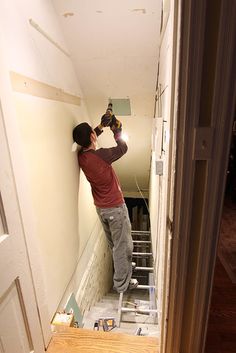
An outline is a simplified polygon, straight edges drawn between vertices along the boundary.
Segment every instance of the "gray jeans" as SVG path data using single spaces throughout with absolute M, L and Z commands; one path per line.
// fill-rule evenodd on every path
M 123 292 L 127 290 L 132 274 L 132 256 L 133 246 L 131 234 L 131 226 L 128 212 L 127 208 L 125 204 L 121 206 L 110 208 L 97 208 L 97 212 L 100 219 L 102 223 L 109 246 L 112 251 L 114 267 L 113 283 L 114 287 L 113 288 L 118 292 Z

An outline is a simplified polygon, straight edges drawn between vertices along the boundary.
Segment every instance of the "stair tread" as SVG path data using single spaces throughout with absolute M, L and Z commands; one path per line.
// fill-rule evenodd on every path
M 123 299 L 122 304 L 123 307 L 133 307 L 134 305 L 145 306 L 148 308 L 150 306 L 149 303 L 151 303 L 147 300 L 141 299 L 135 299 L 133 298 L 128 301 L 128 300 Z M 101 301 L 97 303 L 93 307 L 93 309 L 100 309 L 104 308 L 111 309 L 118 309 L 118 301 L 116 300 L 112 301 Z
M 125 332 L 131 333 L 129 325 L 135 325 L 135 327 L 139 327 L 141 325 L 151 326 L 155 326 L 157 331 L 158 329 L 157 320 L 151 317 L 145 317 L 147 318 L 139 317 L 127 317 L 124 313 L 124 319 L 122 315 L 122 324 L 126 324 L 128 326 L 123 326 L 120 324 L 121 326 L 118 328 L 122 328 L 122 331 Z M 84 327 L 85 328 L 93 329 L 94 324 L 97 319 L 98 321 L 98 318 L 94 319 L 90 318 L 83 321 Z M 112 316 L 112 318 L 114 318 L 117 324 L 117 317 Z
M 127 312 L 123 313 L 122 314 L 122 321 L 125 322 L 135 322 L 142 323 L 140 322 L 149 323 L 156 323 L 156 318 L 148 314 L 131 312 L 125 313 Z M 84 324 L 87 320 L 90 321 L 94 321 L 99 319 L 100 318 L 107 318 L 111 317 L 115 318 L 116 321 L 118 317 L 118 311 L 116 310 L 102 310 L 98 309 L 100 310 L 94 310 L 86 315 L 84 317 L 84 321 L 83 319 Z
M 144 289 L 142 290 L 135 289 L 128 291 L 124 293 L 123 294 L 124 299 L 126 297 L 144 296 L 148 297 L 148 291 Z M 115 298 L 119 298 L 120 293 L 114 292 L 110 292 L 103 298 L 111 298 L 111 297 Z M 135 274 L 133 277 L 135 278 Z

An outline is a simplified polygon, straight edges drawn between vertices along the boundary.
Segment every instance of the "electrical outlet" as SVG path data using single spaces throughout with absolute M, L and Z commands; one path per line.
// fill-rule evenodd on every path
M 163 175 L 163 160 L 157 160 L 155 161 L 156 165 L 156 175 Z

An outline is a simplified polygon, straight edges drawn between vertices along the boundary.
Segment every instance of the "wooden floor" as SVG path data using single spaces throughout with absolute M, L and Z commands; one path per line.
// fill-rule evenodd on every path
M 236 285 L 232 283 L 227 274 L 219 259 L 217 258 L 212 298 L 206 343 L 205 353 L 236 353 Z
M 226 272 L 219 258 L 217 258 L 214 280 L 212 297 L 208 329 L 206 342 L 205 353 L 236 353 L 236 284 L 233 284 Z M 236 218 L 235 216 L 231 221 L 236 223 Z M 232 234 L 232 237 L 236 238 L 236 234 Z
M 159 353 L 158 344 L 158 339 L 151 337 L 133 336 L 125 334 L 117 333 L 96 331 L 84 329 L 75 329 L 71 328 L 65 332 L 61 332 L 55 333 L 47 351 L 49 353 Z

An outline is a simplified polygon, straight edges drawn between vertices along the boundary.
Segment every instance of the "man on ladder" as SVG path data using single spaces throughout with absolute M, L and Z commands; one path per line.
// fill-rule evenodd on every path
M 106 112 L 101 119 L 101 123 L 93 130 L 91 126 L 85 122 L 80 124 L 73 129 L 73 139 L 81 148 L 78 153 L 78 162 L 91 186 L 95 206 L 99 217 L 103 226 L 108 243 L 112 251 L 114 267 L 113 283 L 113 287 L 118 293 L 122 293 L 129 289 L 133 289 L 137 287 L 138 283 L 137 279 L 131 279 L 132 273 L 132 256 L 133 246 L 131 234 L 131 226 L 128 212 L 120 186 L 118 179 L 111 164 L 116 161 L 126 153 L 128 148 L 126 142 L 121 139 L 122 126 L 121 122 L 113 115 L 112 106 L 110 103 Z M 102 148 L 96 149 L 97 137 L 103 132 L 103 128 L 109 126 L 112 132 L 117 145 L 110 148 Z

